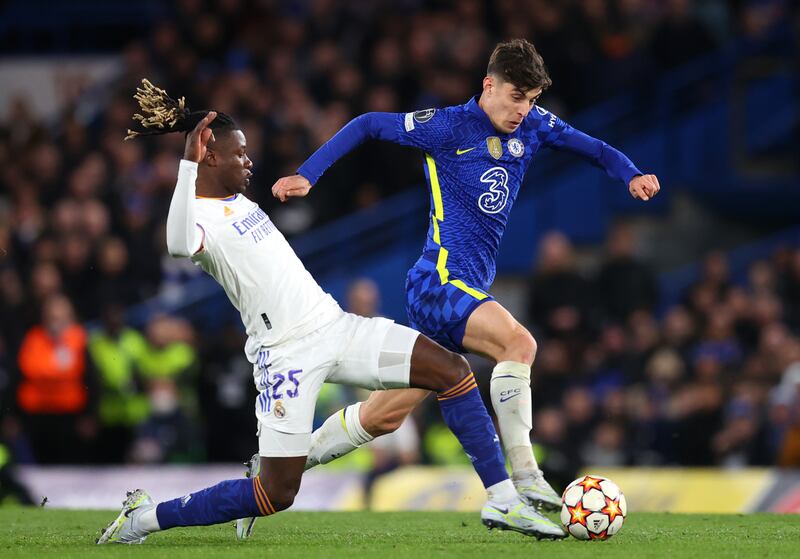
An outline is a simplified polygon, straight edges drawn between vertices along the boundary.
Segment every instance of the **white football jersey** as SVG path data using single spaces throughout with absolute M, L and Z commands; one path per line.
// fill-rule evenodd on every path
M 249 360 L 255 364 L 260 348 L 274 346 L 288 340 L 302 337 L 332 321 L 343 312 L 333 298 L 323 291 L 304 266 L 284 237 L 258 205 L 241 194 L 226 199 L 200 198 L 195 199 L 196 224 L 204 231 L 203 250 L 192 256 L 192 261 L 213 277 L 224 289 L 233 305 L 239 310 L 248 335 L 245 350 Z

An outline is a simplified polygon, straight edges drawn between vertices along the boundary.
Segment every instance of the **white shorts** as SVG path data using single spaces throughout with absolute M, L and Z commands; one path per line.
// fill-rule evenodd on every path
M 261 350 L 254 366 L 254 378 L 259 393 L 255 407 L 258 423 L 259 451 L 261 456 L 272 457 L 306 456 L 309 449 L 316 401 L 323 383 L 328 382 L 356 386 L 372 390 L 409 387 L 411 353 L 419 333 L 385 318 L 366 318 L 348 313 L 343 314 L 327 325 L 299 339 Z

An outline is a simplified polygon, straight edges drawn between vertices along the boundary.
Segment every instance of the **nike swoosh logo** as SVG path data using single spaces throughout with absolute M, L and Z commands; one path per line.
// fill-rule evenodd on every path
M 490 505 L 491 507 L 500 512 L 503 514 L 508 514 L 509 510 L 509 507 L 507 506 L 503 508 L 494 505 Z
M 505 402 L 521 394 L 522 393 L 518 392 L 514 394 L 506 397 L 505 398 L 501 397 L 500 400 L 501 403 Z
M 457 149 L 456 152 L 457 155 L 461 155 L 473 150 L 477 148 L 474 147 L 473 148 L 463 149 L 465 150 L 459 149 Z

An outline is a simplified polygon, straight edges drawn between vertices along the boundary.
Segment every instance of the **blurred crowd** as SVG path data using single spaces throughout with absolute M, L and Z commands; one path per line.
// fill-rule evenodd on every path
M 634 228 L 621 222 L 611 229 L 604 252 L 589 265 L 580 264 L 570 240 L 557 231 L 542 237 L 532 275 L 528 280 L 527 312 L 519 316 L 540 342 L 533 375 L 535 449 L 544 468 L 567 483 L 581 465 L 717 465 L 728 467 L 755 465 L 800 466 L 800 247 L 783 247 L 752 262 L 743 281 L 732 280 L 725 253 L 709 253 L 697 280 L 688 287 L 678 305 L 660 309 L 657 279 L 648 263 L 637 256 Z M 156 314 L 142 330 L 125 325 L 123 307 L 109 304 L 92 330 L 77 321 L 69 298 L 53 293 L 44 300 L 40 319 L 24 333 L 18 346 L 4 345 L 0 385 L 4 412 L 2 438 L 20 462 L 39 463 L 231 461 L 247 456 L 253 444 L 252 371 L 242 352 L 244 337 L 237 323 L 225 324 L 216 336 L 206 336 L 181 318 Z M 463 463 L 467 458 L 442 423 L 432 399 L 417 409 L 405 427 L 344 464 L 380 472 L 405 463 Z M 352 283 L 344 307 L 360 315 L 373 316 L 380 314 L 380 291 L 370 279 L 360 279 Z M 328 384 L 321 394 L 315 423 L 367 394 Z M 487 392 L 491 365 L 478 359 L 473 365 L 483 389 Z M 12 315 L 6 315 L 2 325 L 7 329 Z
M 292 235 L 423 181 L 419 154 L 382 143 L 364 146 L 329 171 L 309 198 L 281 208 L 268 196 L 272 180 L 289 173 L 351 118 L 365 111 L 401 111 L 463 102 L 478 92 L 489 54 L 496 40 L 521 36 L 532 40 L 543 55 L 555 83 L 544 102 L 564 116 L 622 91 L 644 91 L 655 76 L 739 37 L 756 39 L 787 20 L 790 4 L 784 1 L 508 0 L 303 2 L 178 0 L 171 17 L 153 23 L 148 35 L 131 41 L 123 50 L 121 70 L 113 82 L 67 100 L 67 109 L 53 121 L 38 118 L 24 98 L 15 99 L 0 129 L 0 439 L 20 463 L 236 460 L 250 455 L 252 443 L 252 385 L 239 326 L 233 322 L 211 336 L 178 317 L 157 314 L 135 329 L 125 323 L 125 309 L 150 297 L 178 292 L 199 271 L 187 261 L 171 259 L 165 253 L 164 222 L 184 139 L 179 134 L 121 142 L 136 110 L 131 94 L 144 76 L 194 108 L 213 108 L 235 116 L 246 134 L 256 173 L 251 195 L 267 209 L 283 232 Z M 747 286 L 730 285 L 722 256 L 710 257 L 704 278 L 687 293 L 686 301 L 659 319 L 654 313 L 658 299 L 653 276 L 644 265 L 617 255 L 613 235 L 608 260 L 595 277 L 584 277 L 573 267 L 568 240 L 555 234 L 546 240 L 532 285 L 529 323 L 541 342 L 534 383 L 537 440 L 550 461 L 578 459 L 598 463 L 797 463 L 800 443 L 796 428 L 797 341 L 800 259 L 797 252 L 780 252 L 772 261 L 755 263 Z M 425 442 L 427 433 L 446 435 L 420 411 L 421 452 L 412 429 L 404 440 L 402 460 L 448 460 L 459 454 Z M 330 408 L 354 395 L 331 392 Z
M 621 223 L 609 234 L 605 260 L 592 275 L 579 272 L 571 243 L 558 232 L 546 236 L 541 243 L 536 271 L 530 283 L 530 325 L 540 341 L 534 376 L 534 437 L 555 470 L 559 464 L 630 465 L 717 465 L 733 467 L 751 465 L 800 466 L 800 248 L 782 248 L 751 263 L 744 281 L 734 282 L 724 253 L 711 253 L 704 260 L 700 277 L 686 290 L 679 304 L 659 310 L 657 285 L 647 265 L 636 257 L 632 228 Z
M 783 247 L 750 263 L 745 279 L 733 281 L 725 254 L 713 252 L 705 259 L 699 278 L 686 289 L 680 303 L 664 308 L 659 304 L 658 282 L 647 262 L 638 257 L 633 227 L 621 222 L 610 231 L 602 259 L 591 264 L 581 264 L 570 241 L 561 232 L 548 233 L 541 242 L 533 274 L 529 279 L 527 324 L 540 345 L 532 376 L 534 411 L 532 441 L 541 464 L 559 486 L 570 482 L 582 466 L 675 465 L 736 467 L 753 466 L 800 467 L 800 247 Z M 437 410 L 431 402 L 414 416 L 422 427 L 423 459 L 446 464 L 461 460 L 457 443 L 436 420 Z M 491 365 L 478 359 L 473 363 L 487 402 Z

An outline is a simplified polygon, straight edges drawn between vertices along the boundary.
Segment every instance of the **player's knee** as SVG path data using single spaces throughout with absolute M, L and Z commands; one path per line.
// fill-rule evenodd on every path
M 440 385 L 437 389 L 438 392 L 443 392 L 455 386 L 465 378 L 472 373 L 469 363 L 462 355 L 453 352 L 449 352 L 447 366 L 442 369 L 442 372 Z
M 291 508 L 298 490 L 291 488 L 281 488 L 274 492 L 274 494 L 271 498 L 271 503 L 275 511 L 277 512 Z
M 506 349 L 510 355 L 506 360 L 511 360 L 532 365 L 535 359 L 538 347 L 536 341 L 529 331 L 520 325 L 515 329 Z
M 300 479 L 294 480 L 280 480 L 270 479 L 266 472 L 262 471 L 261 476 L 262 485 L 265 489 L 271 505 L 275 512 L 283 511 L 291 507 L 299 490 L 300 484 Z

